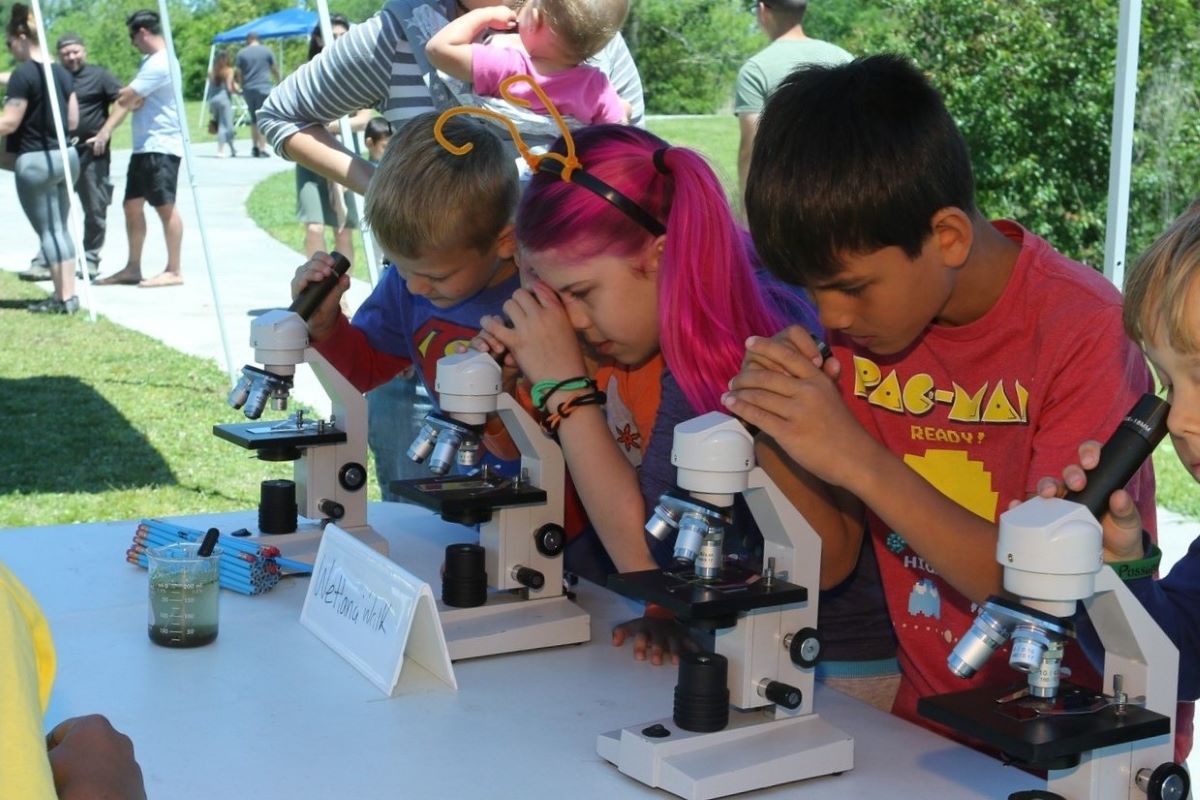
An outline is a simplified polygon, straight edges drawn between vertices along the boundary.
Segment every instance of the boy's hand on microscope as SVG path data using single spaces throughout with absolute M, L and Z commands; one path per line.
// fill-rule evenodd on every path
M 627 639 L 632 639 L 634 660 L 645 661 L 649 655 L 650 663 L 657 666 L 664 664 L 664 655 L 669 655 L 671 663 L 677 665 L 682 653 L 699 651 L 699 646 L 692 638 L 688 629 L 673 618 L 651 615 L 647 615 L 616 625 L 613 630 L 612 637 L 613 646 L 621 647 Z
M 350 286 L 350 278 L 349 273 L 342 275 L 319 307 L 312 313 L 307 321 L 310 341 L 315 343 L 324 339 L 332 333 L 342 312 L 341 307 L 341 299 Z M 291 295 L 294 300 L 308 284 L 320 282 L 329 276 L 335 274 L 333 258 L 319 250 L 305 264 L 298 268 L 291 283 Z
M 556 293 L 541 281 L 536 281 L 528 288 L 517 289 L 503 307 L 507 325 L 504 318 L 493 316 L 481 320 L 482 334 L 486 334 L 505 348 L 515 359 L 520 370 L 531 383 L 547 380 L 560 380 L 587 374 L 581 348 L 563 302 Z
M 819 343 L 815 336 L 802 326 L 792 325 L 778 332 L 769 339 L 790 348 L 795 352 L 811 360 L 813 364 L 835 381 L 842 371 L 840 362 L 832 353 L 824 342 Z M 786 367 L 760 352 L 754 352 L 748 349 L 744 355 L 742 365 L 743 370 L 756 368 L 772 370 L 786 373 Z M 822 347 L 828 356 L 822 355 Z
M 786 454 L 812 474 L 827 483 L 852 489 L 855 478 L 860 476 L 864 464 L 874 463 L 882 448 L 853 417 L 840 396 L 837 386 L 796 343 L 751 336 L 746 343 L 747 353 L 760 362 L 776 365 L 770 369 L 755 367 L 745 368 L 731 380 L 722 402 L 728 411 L 772 438 Z M 806 344 L 815 351 L 810 339 Z
M 1110 495 L 1108 511 L 1101 521 L 1103 532 L 1104 560 L 1110 562 L 1137 560 L 1145 557 L 1142 538 L 1142 523 L 1139 512 L 1130 494 L 1122 488 Z M 1044 497 L 1062 497 L 1068 491 L 1080 491 L 1087 486 L 1087 470 L 1094 469 L 1099 462 L 1101 443 L 1094 441 L 1087 441 L 1078 448 L 1079 463 L 1069 465 L 1063 470 L 1061 479 L 1050 477 L 1042 478 L 1037 485 L 1037 495 Z

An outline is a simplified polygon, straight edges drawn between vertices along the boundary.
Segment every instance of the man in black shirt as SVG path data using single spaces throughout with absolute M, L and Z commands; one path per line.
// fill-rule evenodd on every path
M 112 184 L 109 176 L 111 155 L 107 148 L 98 156 L 86 142 L 101 129 L 108 117 L 111 104 L 115 101 L 122 85 L 108 69 L 86 62 L 87 51 L 81 36 L 75 33 L 66 33 L 57 40 L 57 50 L 60 63 L 73 75 L 79 108 L 79 121 L 77 129 L 71 132 L 79 156 L 80 172 L 75 187 L 84 213 L 84 245 L 89 277 L 95 278 L 99 270 L 100 253 L 105 240 L 107 211 L 112 199 Z M 23 280 L 49 280 L 51 270 L 38 256 L 20 276 Z

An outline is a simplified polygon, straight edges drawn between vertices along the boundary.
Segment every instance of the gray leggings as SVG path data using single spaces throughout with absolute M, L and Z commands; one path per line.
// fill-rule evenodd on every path
M 69 201 L 69 185 L 64 176 L 62 161 L 58 150 L 23 153 L 18 156 L 15 163 L 16 186 L 21 207 L 39 237 L 42 258 L 49 264 L 72 261 L 75 257 L 75 246 L 67 228 Z M 72 174 L 78 175 L 78 156 L 73 147 L 68 151 Z

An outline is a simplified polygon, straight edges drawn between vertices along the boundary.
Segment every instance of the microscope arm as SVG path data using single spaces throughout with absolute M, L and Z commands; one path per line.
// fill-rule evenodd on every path
M 1174 719 L 1177 699 L 1178 649 L 1111 567 L 1106 566 L 1096 575 L 1096 593 L 1082 602 L 1104 649 L 1104 691 L 1111 691 L 1115 674 L 1123 675 L 1123 691 L 1131 697 L 1145 695 L 1147 708 Z

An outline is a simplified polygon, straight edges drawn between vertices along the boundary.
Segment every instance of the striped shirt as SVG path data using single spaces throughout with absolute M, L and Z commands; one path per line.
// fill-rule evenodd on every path
M 293 134 L 312 125 L 322 125 L 363 108 L 376 108 L 396 129 L 420 113 L 452 107 L 470 99 L 457 96 L 429 64 L 424 55 L 425 43 L 456 14 L 454 0 L 390 0 L 380 12 L 364 23 L 356 25 L 311 61 L 300 67 L 274 88 L 258 113 L 258 127 L 279 155 L 283 155 L 282 147 Z M 644 103 L 640 76 L 623 38 L 618 34 L 602 51 L 586 62 L 604 72 L 619 95 L 632 105 L 631 124 L 644 125 Z M 521 119 L 525 112 L 505 103 L 505 113 L 535 130 L 545 118 Z M 488 99 L 487 105 L 494 108 L 497 101 Z

